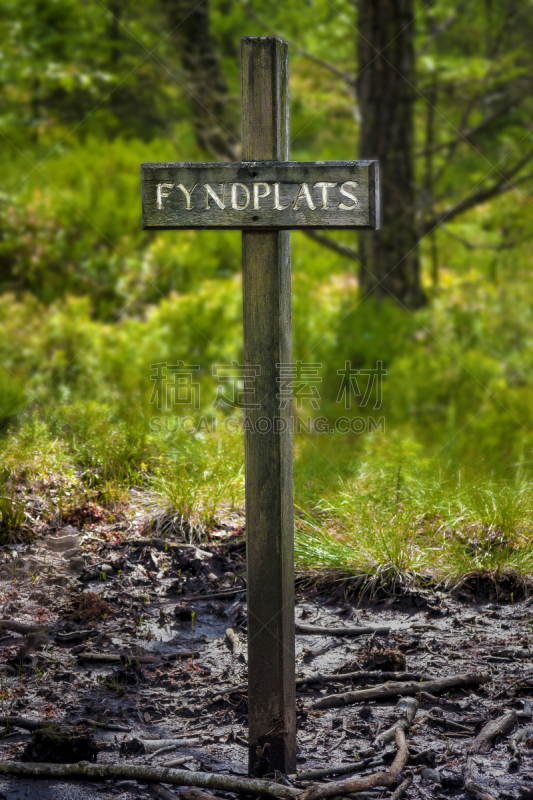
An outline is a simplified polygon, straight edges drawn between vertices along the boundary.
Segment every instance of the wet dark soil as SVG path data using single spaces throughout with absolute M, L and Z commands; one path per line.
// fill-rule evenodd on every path
M 107 525 L 98 521 L 81 531 L 70 524 L 31 545 L 6 546 L 0 549 L 0 619 L 40 626 L 31 636 L 0 630 L 0 714 L 70 725 L 95 737 L 98 763 L 112 763 L 126 758 L 137 764 L 161 764 L 186 756 L 185 767 L 244 775 L 247 771 L 246 656 L 233 654 L 224 634 L 230 626 L 241 639 L 246 654 L 245 550 L 242 520 L 237 513 L 224 519 L 208 545 L 175 547 L 172 543 L 146 539 L 128 522 Z M 514 708 L 518 725 L 527 729 L 515 770 L 510 771 L 509 735 L 475 761 L 475 780 L 488 794 L 508 800 L 533 797 L 533 726 L 531 721 L 533 608 L 529 599 L 512 602 L 465 590 L 456 594 L 419 590 L 369 599 L 350 591 L 350 582 L 324 584 L 308 579 L 297 581 L 295 620 L 327 627 L 390 625 L 390 635 L 338 636 L 296 635 L 297 677 L 358 671 L 409 672 L 430 680 L 473 671 L 489 671 L 491 680 L 480 688 L 450 692 L 439 699 L 424 698 L 407 736 L 415 776 L 406 798 L 467 797 L 462 777 L 472 740 L 487 722 Z M 318 697 L 383 683 L 383 677 L 303 685 L 297 690 L 299 772 L 344 765 L 392 748 L 375 746 L 375 739 L 398 718 L 397 698 L 321 710 L 312 708 Z M 0 798 L 78 799 L 150 797 L 148 787 L 130 781 L 104 785 L 0 778 Z M 18 727 L 7 727 L 0 736 L 0 759 L 21 761 L 33 734 Z M 132 739 L 188 739 L 192 742 L 150 759 L 127 744 Z M 367 797 L 390 797 L 390 790 L 377 790 Z M 122 656 L 121 660 L 95 660 L 97 656 Z M 424 767 L 437 769 L 431 777 Z

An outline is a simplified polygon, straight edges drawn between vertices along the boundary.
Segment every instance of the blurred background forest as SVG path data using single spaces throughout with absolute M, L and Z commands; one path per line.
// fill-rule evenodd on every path
M 229 410 L 211 407 L 217 391 L 211 366 L 242 360 L 242 306 L 240 232 L 146 232 L 140 226 L 140 164 L 144 161 L 202 161 L 240 158 L 240 37 L 278 35 L 289 41 L 291 160 L 381 159 L 383 226 L 379 233 L 325 232 L 292 233 L 293 359 L 322 364 L 319 412 L 307 403 L 299 413 L 333 419 L 348 413 L 338 404 L 339 369 L 385 366 L 382 408 L 352 406 L 347 415 L 385 417 L 385 430 L 356 434 L 302 434 L 295 437 L 296 502 L 299 512 L 297 553 L 300 564 L 369 571 L 394 580 L 405 573 L 456 576 L 531 572 L 533 359 L 531 192 L 533 187 L 532 96 L 533 19 L 530 2 L 375 0 L 304 0 L 275 4 L 257 0 L 28 0 L 23 4 L 0 0 L 0 145 L 2 156 L 0 230 L 0 416 L 2 460 L 2 530 L 9 535 L 29 521 L 24 502 L 37 486 L 51 515 L 91 499 L 115 511 L 125 504 L 129 487 L 140 486 L 207 529 L 223 508 L 243 506 L 243 446 L 240 434 L 176 431 L 173 424 L 153 428 L 151 364 L 200 364 L 202 415 L 223 417 Z

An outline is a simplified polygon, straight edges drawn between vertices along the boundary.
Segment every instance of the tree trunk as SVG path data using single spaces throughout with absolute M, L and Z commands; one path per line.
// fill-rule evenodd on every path
M 211 27 L 208 0 L 162 0 L 162 6 L 168 22 L 170 40 L 176 47 L 185 76 L 185 92 L 191 105 L 193 126 L 198 144 L 208 153 L 225 160 L 237 160 L 236 147 L 238 140 L 236 133 L 236 112 L 231 107 L 227 84 L 223 74 L 215 40 Z
M 393 298 L 407 307 L 416 308 L 424 301 L 420 280 L 420 264 L 415 213 L 414 146 L 414 85 L 415 81 L 413 0 L 359 0 L 358 70 L 357 89 L 361 117 L 359 158 L 379 158 L 381 191 L 381 229 L 376 232 L 361 232 L 359 244 L 361 294 Z

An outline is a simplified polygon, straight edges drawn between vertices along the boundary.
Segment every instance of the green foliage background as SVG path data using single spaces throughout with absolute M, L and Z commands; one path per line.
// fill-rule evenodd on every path
M 207 160 L 195 141 L 179 58 L 171 47 L 159 3 L 131 0 L 123 5 L 119 26 L 105 3 L 69 0 L 30 0 L 22 4 L 1 0 L 0 147 L 2 159 L 0 237 L 0 420 L 5 474 L 35 476 L 70 470 L 121 476 L 127 483 L 168 470 L 213 484 L 218 473 L 227 475 L 216 490 L 242 503 L 242 442 L 240 436 L 181 435 L 152 429 L 150 365 L 161 362 L 200 364 L 203 413 L 212 417 L 215 389 L 211 365 L 243 360 L 239 232 L 142 232 L 140 218 L 140 162 L 153 160 Z M 524 181 L 512 191 L 467 212 L 422 241 L 423 280 L 429 303 L 417 312 L 363 298 L 358 293 L 357 264 L 298 233 L 292 235 L 294 360 L 322 363 L 321 414 L 332 420 L 346 412 L 337 404 L 338 370 L 349 360 L 354 367 L 369 368 L 382 361 L 387 370 L 381 409 L 351 407 L 350 415 L 385 417 L 385 433 L 299 436 L 296 442 L 297 500 L 317 530 L 328 513 L 350 532 L 354 524 L 338 510 L 366 484 L 370 470 L 393 504 L 397 502 L 398 469 L 425 476 L 419 485 L 456 494 L 458 474 L 471 475 L 469 486 L 528 486 L 532 463 L 533 327 L 530 224 L 531 181 Z M 420 95 L 416 107 L 416 148 L 423 149 L 427 116 L 426 92 L 436 74 L 442 84 L 435 124 L 437 141 L 446 142 L 460 127 L 460 104 L 484 82 L 490 96 L 507 77 L 530 73 L 529 29 L 501 54 L 491 58 L 486 38 L 502 12 L 480 2 L 469 3 L 446 33 L 432 44 L 432 32 L 456 10 L 449 0 L 420 6 L 416 24 Z M 291 159 L 350 159 L 357 155 L 358 120 L 350 90 L 331 72 L 290 48 Z M 305 0 L 275 5 L 253 0 L 252 11 L 290 41 L 350 73 L 355 71 L 355 14 L 350 1 Z M 471 192 L 518 147 L 528 143 L 528 104 L 506 115 L 473 146 L 461 141 L 450 166 L 442 150 L 441 207 Z M 266 33 L 242 1 L 211 0 L 211 18 L 236 114 L 239 106 L 239 37 Z M 355 248 L 357 234 L 336 232 L 335 239 Z M 433 245 L 438 253 L 438 285 L 431 264 Z M 518 2 L 516 28 L 526 7 Z

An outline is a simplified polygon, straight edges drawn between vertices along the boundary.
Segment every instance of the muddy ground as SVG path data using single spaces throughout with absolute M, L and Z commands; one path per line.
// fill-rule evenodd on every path
M 146 532 L 139 517 L 109 524 L 101 520 L 64 526 L 28 545 L 8 545 L 0 549 L 0 619 L 39 627 L 37 633 L 23 635 L 5 627 L 0 632 L 0 714 L 73 725 L 96 739 L 99 763 L 162 764 L 186 756 L 185 768 L 247 775 L 247 748 L 245 550 L 242 518 L 237 513 L 228 515 L 212 534 L 210 545 L 177 547 Z M 407 736 L 414 779 L 406 798 L 469 797 L 463 786 L 463 772 L 474 738 L 487 723 L 513 709 L 518 712 L 511 731 L 475 759 L 475 781 L 494 798 L 533 798 L 533 726 L 531 721 L 533 610 L 530 599 L 507 594 L 490 597 L 464 589 L 457 594 L 416 590 L 395 595 L 361 599 L 348 583 L 318 585 L 316 580 L 300 579 L 297 584 L 296 621 L 332 628 L 357 625 L 390 626 L 390 635 L 296 635 L 297 677 L 357 671 L 376 672 L 376 677 L 310 683 L 297 688 L 299 772 L 350 764 L 374 753 L 390 764 L 395 744 L 375 745 L 376 737 L 398 718 L 397 697 L 327 709 L 312 708 L 321 697 L 383 683 L 382 672 L 410 672 L 418 679 L 431 679 L 475 671 L 489 671 L 491 680 L 480 688 L 453 691 L 433 698 L 419 696 L 420 707 Z M 100 784 L 0 777 L 0 799 L 87 800 L 105 797 L 134 798 L 151 796 L 149 787 L 130 781 Z M 8 725 L 0 737 L 0 760 L 19 760 L 31 750 L 32 732 Z M 191 742 L 154 757 L 139 752 L 138 740 L 172 739 L 189 737 Z M 527 728 L 515 766 L 510 770 L 509 737 L 520 727 Z M 234 652 L 225 631 L 231 627 L 242 643 L 242 653 Z M 378 788 L 365 797 L 389 797 L 392 791 Z M 123 657 L 117 662 L 97 660 L 114 655 Z

